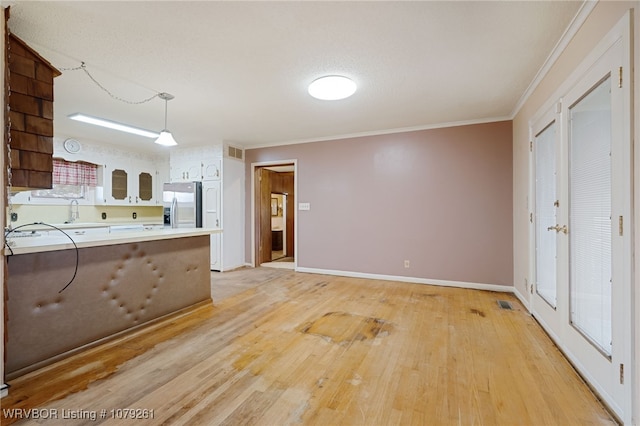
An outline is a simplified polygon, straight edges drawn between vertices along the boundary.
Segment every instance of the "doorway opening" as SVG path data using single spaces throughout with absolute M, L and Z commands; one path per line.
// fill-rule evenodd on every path
M 285 162 L 267 165 L 254 165 L 254 266 L 261 266 L 288 269 L 295 269 L 296 258 L 295 253 L 295 164 L 291 162 Z

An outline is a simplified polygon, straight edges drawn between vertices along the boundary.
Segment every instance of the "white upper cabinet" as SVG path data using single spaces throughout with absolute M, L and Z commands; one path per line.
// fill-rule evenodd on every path
M 129 206 L 142 205 L 157 205 L 159 202 L 157 195 L 157 173 L 154 164 L 136 160 L 127 162 L 120 162 L 117 164 L 107 164 L 100 167 L 99 178 L 99 183 L 96 193 L 96 204 Z
M 196 153 L 189 150 L 181 150 L 170 153 L 170 174 L 171 182 L 181 182 L 202 181 L 202 164 L 201 157 Z
M 172 161 L 171 166 L 171 182 L 183 182 L 202 181 L 202 164 L 200 160 L 181 159 L 177 161 Z
M 201 181 L 220 180 L 222 176 L 220 147 L 215 146 L 209 147 L 198 147 L 181 149 L 170 152 L 170 176 L 171 182 L 182 182 Z
M 221 158 L 207 158 L 203 163 L 203 180 L 207 181 L 212 180 L 220 180 L 221 176 Z

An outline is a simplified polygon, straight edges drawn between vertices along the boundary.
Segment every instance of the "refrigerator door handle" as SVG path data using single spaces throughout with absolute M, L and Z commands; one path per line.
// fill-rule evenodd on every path
M 174 194 L 174 196 L 171 203 L 170 212 L 170 219 L 171 227 L 174 228 L 178 228 L 178 204 L 177 199 Z

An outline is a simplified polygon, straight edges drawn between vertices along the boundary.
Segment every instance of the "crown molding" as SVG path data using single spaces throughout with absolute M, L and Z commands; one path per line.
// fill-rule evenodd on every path
M 511 116 L 503 116 L 499 117 L 492 117 L 479 119 L 441 123 L 418 126 L 410 127 L 389 129 L 338 135 L 317 138 L 277 142 L 245 147 L 246 150 L 275 147 L 280 146 L 293 145 L 318 142 L 322 142 L 345 139 L 351 139 L 370 136 L 375 136 L 410 132 L 443 128 L 464 126 L 468 125 L 481 124 L 512 120 Z
M 581 6 L 576 15 L 554 47 L 552 51 L 543 64 L 519 100 L 511 114 L 510 119 L 514 119 L 526 102 L 549 72 L 558 59 L 564 51 L 575 35 L 582 26 L 600 0 L 586 0 Z

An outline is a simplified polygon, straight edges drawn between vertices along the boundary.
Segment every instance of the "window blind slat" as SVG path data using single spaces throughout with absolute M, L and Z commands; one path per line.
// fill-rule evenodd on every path
M 611 281 L 612 265 L 611 234 L 612 230 L 611 217 L 612 202 L 611 197 L 612 182 L 611 149 L 611 120 L 610 79 L 607 79 L 594 89 L 570 110 L 570 168 L 569 179 L 570 207 L 569 218 L 571 318 L 572 324 L 608 354 L 611 354 Z
M 554 121 L 535 137 L 535 181 L 536 201 L 535 205 L 536 211 L 536 292 L 552 306 L 556 307 L 557 300 L 556 271 L 556 256 L 557 252 L 555 232 L 549 231 L 548 228 L 556 225 L 556 209 L 554 205 L 556 198 L 556 155 L 555 150 L 556 125 Z

